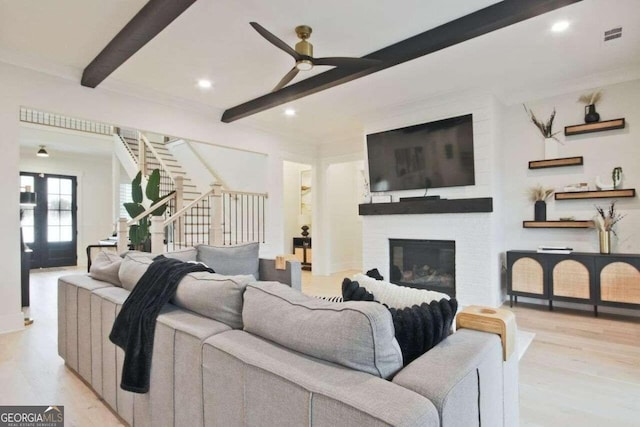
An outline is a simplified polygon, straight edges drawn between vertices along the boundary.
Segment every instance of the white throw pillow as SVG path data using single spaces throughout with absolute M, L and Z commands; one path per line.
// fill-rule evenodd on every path
M 434 300 L 439 301 L 443 298 L 449 300 L 450 298 L 447 294 L 431 291 L 402 286 L 383 281 L 376 280 L 368 276 L 359 273 L 353 276 L 352 280 L 357 282 L 369 292 L 373 294 L 375 300 L 392 308 L 400 309 L 424 303 L 429 303 Z

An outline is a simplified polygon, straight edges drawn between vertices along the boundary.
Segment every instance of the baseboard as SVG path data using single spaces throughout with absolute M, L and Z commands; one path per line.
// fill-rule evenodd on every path
M 0 315 L 0 334 L 5 333 L 17 331 L 24 329 L 24 317 L 23 312 L 19 311 L 12 314 Z
M 330 268 L 330 274 L 333 274 L 341 271 L 352 270 L 360 270 L 362 269 L 361 265 L 362 264 L 355 261 L 346 261 L 348 262 L 333 263 Z

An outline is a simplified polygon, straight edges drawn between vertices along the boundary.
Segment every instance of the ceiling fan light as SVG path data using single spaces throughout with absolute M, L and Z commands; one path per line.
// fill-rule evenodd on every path
M 38 151 L 37 152 L 37 156 L 40 157 L 49 157 L 49 153 L 46 150 L 44 145 L 41 145 Z
M 313 63 L 309 60 L 304 59 L 296 62 L 296 68 L 301 71 L 307 71 L 312 69 L 313 67 Z

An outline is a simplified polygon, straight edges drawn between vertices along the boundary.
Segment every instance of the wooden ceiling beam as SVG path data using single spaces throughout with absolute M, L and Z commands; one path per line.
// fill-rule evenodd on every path
M 381 60 L 380 64 L 366 69 L 336 68 L 311 77 L 276 91 L 228 109 L 222 115 L 222 122 L 229 123 L 286 103 L 348 82 L 466 41 L 491 32 L 583 0 L 505 0 L 414 36 L 364 56 L 366 58 Z
M 93 60 L 84 70 L 81 81 L 82 86 L 93 88 L 97 86 L 106 78 L 164 29 L 197 0 L 150 0 L 122 29 Z

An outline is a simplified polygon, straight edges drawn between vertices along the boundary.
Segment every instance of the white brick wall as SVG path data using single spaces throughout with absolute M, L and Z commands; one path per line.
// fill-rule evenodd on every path
M 491 213 L 469 213 L 463 214 L 396 215 L 382 216 L 363 216 L 363 267 L 364 271 L 377 267 L 385 278 L 389 278 L 389 238 L 413 239 L 452 240 L 456 242 L 456 297 L 462 305 L 476 304 L 498 306 L 501 302 L 500 274 L 497 248 L 493 241 L 494 229 L 491 223 Z
M 500 212 L 496 212 L 501 205 L 499 187 L 500 183 L 498 166 L 500 162 L 498 150 L 497 114 L 494 99 L 481 93 L 470 96 L 464 96 L 442 103 L 432 103 L 428 105 L 409 106 L 405 111 L 390 117 L 381 118 L 379 122 L 368 126 L 367 133 L 380 131 L 472 113 L 474 134 L 474 158 L 476 185 L 429 190 L 429 194 L 437 194 L 444 198 L 494 197 L 494 213 L 398 215 L 374 216 L 363 216 L 363 270 L 378 268 L 385 277 L 389 278 L 389 238 L 452 240 L 456 242 L 456 296 L 462 306 L 476 304 L 494 306 L 499 306 L 503 300 L 502 295 L 500 260 L 502 249 L 502 234 L 498 220 Z M 390 192 L 395 202 L 401 197 L 424 195 L 424 190 Z

